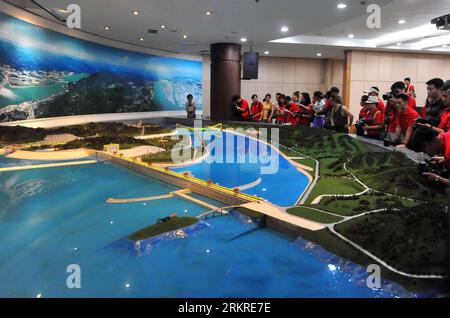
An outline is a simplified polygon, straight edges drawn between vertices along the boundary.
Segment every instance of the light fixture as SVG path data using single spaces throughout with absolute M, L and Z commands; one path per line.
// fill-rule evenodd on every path
M 125 286 L 127 288 L 128 288 L 132 285 L 130 283 L 126 283 Z
M 405 24 L 406 22 L 406 20 L 402 19 L 397 22 L 400 24 Z
M 337 6 L 338 9 L 343 9 L 347 8 L 347 4 L 341 3 L 340 2 Z
M 245 38 L 241 38 L 241 42 L 247 42 L 247 38 L 243 37 Z
M 109 26 L 105 26 L 104 28 L 105 30 L 109 30 L 111 28 Z
M 271 53 L 269 51 L 265 51 L 264 53 L 265 55 L 269 55 Z
M 131 12 L 133 13 L 131 14 L 135 15 L 139 15 L 139 11 L 136 10 Z
M 143 40 L 144 42 L 144 38 L 143 38 L 138 39 L 142 42 Z
M 354 34 L 349 34 L 348 37 L 349 38 L 351 39 L 354 38 Z
M 36 295 L 36 298 L 41 298 L 42 296 L 42 294 L 40 293 Z
M 285 26 L 284 26 L 282 27 L 281 28 L 281 32 L 285 33 L 289 31 L 289 28 Z
M 322 55 L 322 53 L 317 53 L 316 55 L 319 57 L 323 56 Z
M 161 27 L 161 29 L 165 29 L 166 27 L 166 25 L 162 24 Z
M 187 34 L 184 34 L 183 37 L 185 39 L 188 37 Z
M 443 47 L 441 48 L 447 48 L 449 46 L 446 44 L 441 46 Z
M 399 46 L 403 44 L 402 42 L 397 42 L 396 45 Z
M 212 15 L 212 11 L 206 11 L 205 14 L 208 15 Z

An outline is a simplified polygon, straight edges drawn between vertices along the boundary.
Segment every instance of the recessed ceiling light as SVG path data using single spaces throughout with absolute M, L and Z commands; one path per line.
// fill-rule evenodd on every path
M 397 22 L 400 24 L 405 24 L 406 22 L 407 21 L 402 19 Z
M 399 46 L 403 44 L 402 42 L 397 42 L 396 45 Z
M 131 14 L 135 15 L 139 15 L 139 11 L 136 10 L 131 12 L 133 13 Z
M 161 29 L 165 29 L 166 27 L 166 25 L 162 24 L 161 27 Z
M 241 42 L 247 42 L 247 38 L 241 38 Z
M 289 28 L 285 26 L 284 26 L 282 27 L 281 28 L 281 32 L 285 33 L 289 31 Z
M 144 38 L 143 38 L 138 39 L 142 42 L 143 40 L 144 42 Z
M 348 37 L 349 38 L 351 39 L 354 38 L 354 34 L 349 34 Z
M 446 44 L 441 46 L 443 47 L 441 48 L 447 48 L 449 46 Z
M 320 57 L 322 56 L 322 53 L 317 53 L 317 56 Z
M 206 11 L 205 14 L 208 15 L 212 15 L 212 11 Z
M 264 54 L 267 55 L 271 53 L 269 51 L 265 51 Z
M 105 30 L 109 30 L 111 28 L 107 26 L 104 27 Z
M 338 10 L 339 9 L 343 9 L 347 8 L 347 4 L 341 3 L 337 5 Z
M 183 38 L 186 39 L 188 37 L 185 33 L 185 35 L 183 35 Z

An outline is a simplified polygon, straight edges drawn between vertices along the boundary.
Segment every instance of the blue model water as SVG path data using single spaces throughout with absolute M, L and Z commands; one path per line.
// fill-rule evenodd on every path
M 411 296 L 398 289 L 384 289 L 373 291 L 367 288 L 360 277 L 355 280 L 352 274 L 330 266 L 312 254 L 302 249 L 289 238 L 266 229 L 262 229 L 229 241 L 252 228 L 233 217 L 229 216 L 208 220 L 209 227 L 188 238 L 166 241 L 154 246 L 150 252 L 140 256 L 132 251 L 113 247 L 117 241 L 171 213 L 194 216 L 206 211 L 202 207 L 178 198 L 141 203 L 118 205 L 104 203 L 108 197 L 127 198 L 165 194 L 176 189 L 172 186 L 132 173 L 107 162 L 93 165 L 68 167 L 0 173 L 0 297 L 135 297 L 298 297 L 378 297 Z M 66 267 L 71 264 L 78 264 L 81 269 L 81 289 L 68 289 Z
M 207 136 L 211 136 L 211 143 L 207 143 L 210 150 L 210 157 L 217 157 L 219 162 L 208 162 L 204 161 L 188 166 L 173 169 L 174 171 L 179 172 L 191 171 L 195 177 L 205 180 L 210 180 L 225 187 L 234 188 L 250 184 L 261 178 L 261 182 L 254 186 L 242 192 L 263 198 L 274 204 L 281 206 L 292 206 L 296 204 L 299 198 L 308 186 L 309 180 L 307 176 L 301 172 L 277 151 L 277 150 L 251 138 L 224 131 L 225 132 L 208 132 Z M 272 156 L 277 166 L 276 174 L 266 174 L 262 173 L 263 169 L 271 166 L 267 159 Z M 223 149 L 218 149 L 212 145 L 216 138 L 222 140 Z M 231 153 L 233 154 L 232 161 L 226 159 Z M 265 153 L 260 150 L 264 149 Z

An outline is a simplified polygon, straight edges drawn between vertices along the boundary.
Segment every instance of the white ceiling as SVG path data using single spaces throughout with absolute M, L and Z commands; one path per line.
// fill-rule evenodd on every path
M 254 0 L 58 0 L 36 0 L 50 10 L 63 9 L 69 4 L 76 3 L 81 6 L 82 30 L 104 37 L 145 47 L 193 55 L 209 50 L 209 44 L 217 42 L 230 42 L 241 43 L 242 36 L 249 40 L 244 49 L 249 49 L 251 42 L 253 49 L 261 52 L 270 51 L 270 56 L 297 57 L 315 57 L 318 52 L 322 53 L 322 58 L 342 58 L 345 49 L 354 48 L 377 48 L 388 49 L 420 51 L 425 44 L 419 40 L 436 33 L 430 22 L 434 18 L 450 12 L 450 0 L 370 0 L 365 2 L 381 5 L 382 29 L 369 29 L 366 25 L 367 14 L 366 9 L 367 5 L 362 5 L 360 0 L 259 0 L 259 4 Z M 56 20 L 27 0 L 8 0 L 27 10 L 50 19 Z M 431 41 L 433 45 L 440 44 L 432 50 L 450 54 L 450 39 L 443 38 Z M 349 6 L 345 9 L 337 9 L 337 3 L 345 3 Z M 286 34 L 280 31 L 282 25 L 290 28 Z M 149 34 L 147 29 L 157 29 L 159 34 Z M 401 19 L 405 19 L 406 23 L 401 25 L 397 22 Z M 210 17 L 204 13 L 208 10 L 213 11 Z M 441 44 L 449 44 L 449 48 L 441 48 Z M 394 34 L 387 41 L 381 38 Z M 356 36 L 352 39 L 347 38 L 350 33 Z M 135 10 L 139 11 L 138 16 L 131 13 Z M 163 24 L 167 26 L 164 30 L 159 27 Z M 397 46 L 396 42 L 402 42 L 402 46 Z M 450 34 L 448 31 L 440 31 L 444 34 Z M 111 29 L 105 30 L 105 25 Z M 187 33 L 187 39 L 182 38 Z

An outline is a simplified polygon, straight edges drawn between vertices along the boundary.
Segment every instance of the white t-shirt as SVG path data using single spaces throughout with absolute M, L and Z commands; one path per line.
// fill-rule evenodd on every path
M 192 104 L 189 104 L 189 102 L 186 102 L 185 106 L 187 111 L 190 112 L 194 112 L 196 107 L 196 106 L 195 102 L 192 102 Z
M 324 100 L 323 98 L 322 100 L 321 100 L 317 102 L 313 105 L 313 109 L 317 112 L 320 112 L 324 110 L 326 105 L 325 101 Z

